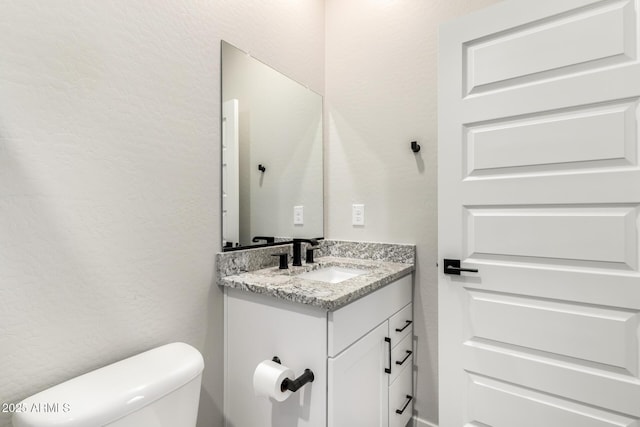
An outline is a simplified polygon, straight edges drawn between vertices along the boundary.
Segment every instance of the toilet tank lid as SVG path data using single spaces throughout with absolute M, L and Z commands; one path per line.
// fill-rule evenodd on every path
M 18 406 L 19 410 L 14 414 L 13 421 L 15 427 L 47 427 L 51 426 L 64 427 L 96 426 L 106 424 L 137 410 L 159 399 L 186 384 L 201 374 L 204 367 L 203 358 L 199 351 L 184 343 L 172 343 L 139 354 L 72 379 L 36 394 L 22 401 Z

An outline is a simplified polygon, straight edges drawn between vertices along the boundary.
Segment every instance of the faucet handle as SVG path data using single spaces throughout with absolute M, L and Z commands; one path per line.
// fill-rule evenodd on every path
M 273 256 L 278 256 L 279 258 L 279 269 L 288 269 L 288 252 L 283 252 L 281 253 L 275 253 L 270 255 Z
M 306 255 L 305 260 L 307 264 L 314 263 L 314 251 L 320 248 L 318 246 L 314 246 L 306 249 Z

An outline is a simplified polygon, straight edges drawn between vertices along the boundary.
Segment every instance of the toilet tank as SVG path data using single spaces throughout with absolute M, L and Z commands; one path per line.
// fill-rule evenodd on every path
M 38 393 L 20 402 L 12 420 L 14 427 L 94 427 L 102 426 L 119 427 L 195 427 L 199 400 L 201 378 L 204 365 L 203 358 L 195 348 L 183 343 L 172 343 L 148 351 L 77 377 Z

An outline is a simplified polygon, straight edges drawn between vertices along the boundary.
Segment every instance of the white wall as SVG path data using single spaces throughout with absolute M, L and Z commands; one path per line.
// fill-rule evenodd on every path
M 416 409 L 418 417 L 428 422 L 437 424 L 437 278 L 436 274 L 437 242 L 436 169 L 437 127 L 436 105 L 437 73 L 436 54 L 438 24 L 496 2 L 498 0 L 403 0 L 326 0 L 326 66 L 325 115 L 327 134 L 325 177 L 327 201 L 327 238 L 417 244 L 417 264 L 414 311 L 416 343 Z M 365 203 L 366 223 L 364 227 L 351 227 L 351 203 Z M 423 149 L 415 156 L 409 147 L 411 140 L 418 140 Z
M 199 425 L 221 426 L 222 390 L 222 295 L 214 284 L 214 253 L 220 248 L 219 45 L 221 37 L 250 52 L 320 93 L 324 86 L 324 4 L 322 0 L 274 1 L 189 0 L 163 1 L 10 0 L 3 2 L 0 22 L 0 242 L 0 402 L 14 402 L 60 381 L 166 342 L 185 341 L 204 351 L 206 367 Z M 0 427 L 10 426 L 8 414 L 0 414 Z

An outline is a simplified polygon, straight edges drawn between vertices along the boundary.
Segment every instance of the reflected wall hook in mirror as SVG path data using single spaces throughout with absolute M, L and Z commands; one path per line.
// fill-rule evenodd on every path
M 414 153 L 415 153 L 419 152 L 421 148 L 417 141 L 412 141 L 411 144 L 411 148 Z
M 265 165 L 264 167 L 261 163 L 260 165 L 259 163 L 258 168 L 259 171 L 264 173 L 266 170 Z

